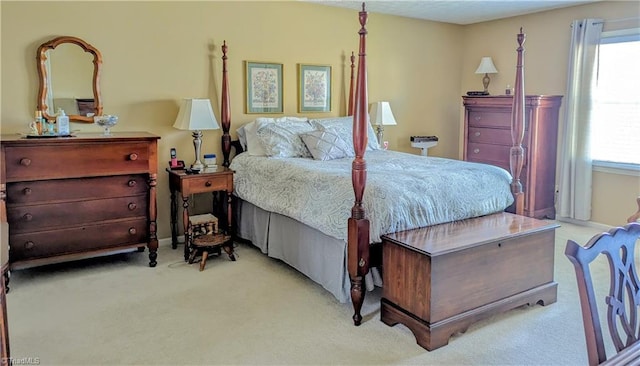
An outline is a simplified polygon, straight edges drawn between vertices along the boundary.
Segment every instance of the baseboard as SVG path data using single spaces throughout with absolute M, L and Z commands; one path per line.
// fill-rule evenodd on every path
M 158 239 L 158 245 L 161 246 L 171 246 L 172 244 L 172 238 L 170 237 L 168 238 L 166 238 Z M 179 237 L 178 238 L 178 245 L 180 245 L 184 243 L 184 238 L 185 237 L 181 236 Z
M 556 221 L 562 222 L 566 222 L 572 224 L 580 226 L 589 227 L 597 229 L 604 231 L 606 231 L 610 230 L 613 226 L 605 224 L 592 221 L 588 221 L 578 220 L 570 218 L 556 216 Z

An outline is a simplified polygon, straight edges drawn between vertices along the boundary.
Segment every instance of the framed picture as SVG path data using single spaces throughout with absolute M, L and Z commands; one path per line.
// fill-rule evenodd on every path
M 261 62 L 245 61 L 246 99 L 246 104 L 245 113 L 283 113 L 283 65 L 276 63 L 267 63 Z
M 331 66 L 325 65 L 298 64 L 298 112 L 331 112 Z

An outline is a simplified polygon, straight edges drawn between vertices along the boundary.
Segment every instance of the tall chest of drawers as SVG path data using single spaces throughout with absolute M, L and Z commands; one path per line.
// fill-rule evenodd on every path
M 554 204 L 557 143 L 559 110 L 561 105 L 562 96 L 528 95 L 525 98 L 525 132 L 522 144 L 525 150 L 524 165 L 521 176 L 525 199 L 524 212 L 526 216 L 541 218 L 555 218 L 555 208 Z M 492 164 L 503 168 L 509 171 L 509 159 L 512 142 L 510 130 L 513 96 L 483 96 L 479 97 L 462 97 L 465 111 L 463 160 Z
M 11 269 L 16 269 L 94 256 L 129 248 L 149 249 L 149 264 L 152 268 L 157 264 L 156 207 L 157 160 L 157 141 L 159 137 L 148 133 L 124 132 L 106 136 L 98 134 L 79 134 L 75 137 L 61 138 L 24 138 L 17 135 L 2 135 L 0 154 L 0 194 L 9 226 L 9 265 Z

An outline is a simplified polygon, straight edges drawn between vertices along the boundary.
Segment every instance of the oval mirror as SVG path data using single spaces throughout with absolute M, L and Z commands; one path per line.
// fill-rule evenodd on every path
M 102 106 L 99 82 L 102 60 L 101 54 L 95 47 L 76 37 L 62 36 L 53 39 L 41 45 L 37 52 L 39 81 L 38 110 L 42 112 L 43 118 L 50 120 L 54 120 L 59 109 L 63 109 L 71 121 L 93 123 L 93 116 L 102 115 Z

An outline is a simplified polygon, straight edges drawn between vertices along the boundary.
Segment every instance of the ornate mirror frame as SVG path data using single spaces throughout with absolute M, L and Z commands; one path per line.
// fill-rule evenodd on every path
M 38 102 L 37 110 L 42 112 L 43 118 L 50 120 L 55 120 L 55 115 L 51 115 L 47 113 L 51 108 L 47 104 L 47 95 L 48 89 L 47 78 L 48 80 L 46 63 L 47 59 L 47 51 L 55 49 L 58 45 L 71 43 L 80 46 L 84 51 L 93 55 L 93 62 L 94 66 L 93 77 L 93 90 L 95 115 L 102 115 L 103 109 L 99 84 L 101 71 L 102 59 L 102 55 L 96 48 L 79 38 L 71 36 L 60 36 L 40 45 L 37 51 L 38 70 L 39 80 Z M 71 114 L 69 117 L 70 121 L 88 123 L 94 123 L 93 117 Z

